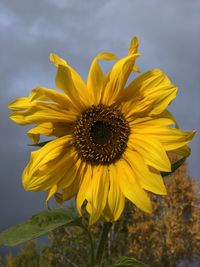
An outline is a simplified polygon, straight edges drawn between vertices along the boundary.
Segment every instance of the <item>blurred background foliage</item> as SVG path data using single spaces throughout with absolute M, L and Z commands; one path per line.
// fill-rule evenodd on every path
M 118 258 L 122 255 L 132 256 L 148 264 L 153 267 L 177 267 L 200 266 L 200 188 L 199 183 L 188 175 L 187 164 L 183 164 L 174 174 L 168 177 L 164 178 L 168 193 L 165 197 L 151 196 L 154 212 L 150 215 L 146 214 L 135 208 L 127 201 L 125 210 L 119 221 L 114 224 L 109 235 L 103 266 L 107 267 L 112 265 L 111 259 L 114 260 Z M 49 236 L 49 243 L 41 246 L 34 241 L 29 242 L 22 246 L 21 251 L 16 255 L 8 254 L 0 257 L 0 267 L 85 267 L 89 267 L 90 251 L 90 246 L 88 238 L 80 228 L 74 227 L 68 228 L 62 227 L 52 232 Z M 96 243 L 103 224 L 99 223 L 91 227 L 91 228 Z M 177 159 L 171 155 L 171 160 L 173 161 Z

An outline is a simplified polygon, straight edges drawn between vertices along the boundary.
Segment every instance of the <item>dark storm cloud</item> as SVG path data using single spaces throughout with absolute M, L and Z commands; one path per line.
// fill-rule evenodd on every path
M 0 192 L 1 196 L 0 213 L 2 217 L 0 228 L 4 228 L 28 217 L 33 213 L 44 207 L 44 193 L 26 193 L 21 186 L 21 173 L 29 157 L 30 147 L 25 147 L 29 141 L 25 134 L 26 128 L 17 126 L 8 119 L 7 103 L 18 96 L 25 95 L 34 87 L 40 85 L 47 87 L 54 87 L 54 79 L 55 71 L 48 59 L 50 51 L 54 51 L 64 57 L 86 78 L 89 63 L 94 55 L 103 50 L 112 51 L 120 56 L 125 55 L 128 44 L 133 35 L 138 35 L 141 40 L 140 52 L 145 56 L 138 60 L 142 72 L 155 66 L 163 69 L 180 88 L 178 97 L 171 108 L 183 128 L 192 130 L 199 127 L 200 123 L 199 101 L 200 97 L 199 86 L 199 74 L 200 20 L 199 15 L 200 1 L 175 0 L 177 1 L 151 0 L 147 1 L 121 0 L 106 1 L 88 0 L 76 0 L 72 1 L 58 0 L 29 1 L 25 0 L 11 1 L 6 0 L 0 2 L 0 79 L 1 133 L 1 183 Z M 192 144 L 193 152 L 190 160 L 191 174 L 197 177 L 200 170 L 198 162 L 200 142 L 197 135 Z

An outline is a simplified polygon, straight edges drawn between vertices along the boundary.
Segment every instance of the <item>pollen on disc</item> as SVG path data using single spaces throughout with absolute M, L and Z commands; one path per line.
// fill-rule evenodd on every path
M 127 146 L 128 137 L 130 133 L 130 129 L 128 124 L 123 115 L 117 108 L 109 106 L 101 105 L 89 107 L 86 111 L 82 113 L 80 117 L 77 121 L 74 130 L 74 146 L 77 151 L 79 156 L 82 160 L 95 165 L 108 165 L 117 161 L 121 156 L 125 150 Z

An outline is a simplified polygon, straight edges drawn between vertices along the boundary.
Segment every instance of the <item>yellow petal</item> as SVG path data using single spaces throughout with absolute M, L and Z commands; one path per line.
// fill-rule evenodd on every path
M 92 174 L 92 168 L 90 164 L 87 164 L 84 175 L 83 180 L 80 187 L 77 195 L 76 202 L 77 209 L 80 215 L 82 216 L 82 206 L 86 198 L 87 191 L 91 184 Z
M 131 134 L 129 137 L 128 148 L 129 146 L 132 150 L 136 150 L 143 158 L 145 163 L 161 171 L 170 172 L 171 170 L 171 164 L 169 159 L 162 145 L 154 138 L 149 137 L 145 138 L 143 138 L 143 136 L 135 134 Z
M 100 59 L 107 60 L 117 60 L 118 58 L 115 54 L 108 52 L 103 52 L 101 53 L 100 53 L 95 57 L 97 61 L 98 60 Z
M 36 124 L 47 122 L 70 122 L 68 123 L 74 122 L 77 118 L 77 113 L 72 112 L 74 111 L 69 111 L 62 109 L 55 104 L 53 103 L 39 103 L 39 102 L 34 104 L 36 105 L 24 111 L 20 112 L 14 112 L 8 117 L 12 120 L 17 123 L 21 125 L 31 124 L 35 123 Z
M 135 64 L 133 67 L 133 71 L 139 73 L 141 72 L 138 66 Z
M 134 174 L 132 169 L 128 163 L 125 160 L 121 159 L 123 160 L 118 160 L 116 164 L 117 172 L 119 179 L 120 186 L 121 190 L 125 197 L 129 199 L 132 202 L 140 209 L 148 213 L 152 213 L 152 208 L 151 203 L 149 197 L 146 192 L 145 192 L 137 181 L 137 179 Z
M 52 62 L 57 68 L 59 64 L 60 65 L 67 66 L 67 62 L 65 60 L 54 53 L 52 52 L 49 57 L 51 62 Z
M 140 186 L 146 190 L 147 190 L 156 194 L 162 195 L 166 195 L 166 189 L 159 171 L 155 173 L 151 170 L 152 169 L 147 167 L 143 159 L 140 155 L 140 154 L 136 152 L 129 149 L 127 149 L 123 155 L 125 159 L 129 164 L 131 167 L 134 174 L 135 178 Z
M 133 116 L 128 118 L 129 124 L 133 129 L 134 131 L 135 127 L 135 126 L 139 128 L 147 127 L 151 126 L 155 127 L 168 126 L 173 126 L 177 128 L 178 128 L 178 125 L 175 119 L 172 115 L 168 110 L 164 110 L 163 112 L 159 114 L 152 117 L 150 116 L 141 116 L 137 117 Z M 127 117 L 126 112 L 129 114 L 125 109 L 126 106 L 124 105 L 126 102 L 121 105 L 124 111 L 125 117 Z M 129 101 L 127 102 L 128 104 L 129 102 Z
M 71 73 L 68 67 L 62 66 L 63 65 L 58 65 L 56 79 L 56 86 L 60 89 L 64 91 L 74 105 L 76 109 L 81 111 L 86 107 L 82 100 L 81 99 L 79 93 L 76 88 L 72 79 Z
M 165 119 L 165 121 L 167 121 L 166 119 L 168 119 L 169 123 L 167 124 L 172 126 L 173 125 L 177 128 L 179 128 L 179 126 L 175 118 L 171 113 L 171 111 L 170 113 L 167 109 L 165 110 L 161 113 L 153 117 L 153 119 Z M 165 125 L 167 125 L 166 123 Z
M 27 134 L 29 136 L 33 143 L 38 143 L 40 139 L 40 134 L 46 135 L 50 135 L 51 134 L 53 130 L 53 126 L 52 123 L 44 123 L 40 124 L 33 128 L 28 131 Z
M 151 70 L 146 72 L 140 75 L 135 79 L 131 82 L 124 92 L 123 97 L 122 95 L 122 100 L 125 101 L 131 100 L 134 96 L 136 96 L 141 93 L 145 93 L 147 91 L 155 90 L 155 88 L 159 87 L 161 84 L 164 85 L 168 86 L 172 84 L 171 83 L 167 76 L 160 70 L 158 69 L 153 69 Z
M 46 205 L 48 208 L 48 202 L 53 195 L 57 192 L 58 188 L 56 184 L 52 186 L 48 191 L 48 192 L 46 200 Z
M 110 183 L 108 195 L 108 208 L 112 216 L 112 220 L 115 221 L 119 218 L 124 208 L 125 204 L 125 200 L 124 196 L 121 191 L 119 184 L 119 181 L 117 181 L 121 178 L 117 176 L 116 168 L 114 165 L 110 165 L 109 167 Z
M 109 178 L 107 166 L 103 166 L 99 165 L 93 167 L 93 175 L 90 187 L 88 188 L 86 198 L 91 208 L 91 211 L 89 223 L 92 224 L 96 222 L 98 220 L 102 213 L 105 207 L 107 201 L 109 185 Z
M 123 58 L 118 61 L 113 67 L 109 75 L 109 79 L 106 86 L 105 87 L 103 99 L 103 104 L 110 105 L 114 103 L 118 100 L 119 100 L 119 96 L 122 92 L 129 76 L 133 68 L 135 60 L 139 55 L 140 54 L 133 54 L 135 55 L 130 55 Z
M 64 94 L 48 88 L 39 87 L 32 89 L 32 93 L 30 97 L 31 99 L 31 101 L 36 100 L 42 100 L 49 101 L 49 100 L 53 101 L 57 103 L 63 108 L 68 110 L 73 108 L 73 106 L 69 98 Z
M 15 99 L 15 100 L 8 104 L 8 108 L 11 110 L 15 111 L 19 111 L 24 110 L 31 107 L 36 105 L 36 102 L 34 101 L 30 101 L 32 100 L 28 97 L 22 97 Z
M 138 52 L 139 42 L 139 38 L 135 36 L 131 39 L 131 40 L 128 51 L 128 54 L 131 55 L 136 54 Z
M 99 64 L 96 59 L 94 59 L 91 65 L 88 76 L 87 86 L 88 88 L 93 94 L 94 99 L 93 100 L 95 105 L 97 105 L 99 103 L 101 95 L 102 88 L 104 84 L 104 75 Z
M 70 185 L 69 182 L 67 186 L 66 187 L 65 180 L 67 181 L 68 179 L 68 172 L 66 175 L 58 184 L 59 187 L 63 188 L 62 193 L 63 191 L 63 201 L 69 200 L 70 199 L 75 196 L 76 196 L 79 191 L 81 185 L 85 172 L 85 163 L 77 162 L 76 165 L 77 165 L 75 174 L 74 179 Z
M 129 55 L 133 55 L 137 53 L 138 53 L 139 42 L 139 38 L 135 36 L 134 36 L 131 41 L 129 46 L 128 53 Z M 135 64 L 134 63 L 133 70 L 135 72 L 140 72 L 140 71 L 139 67 Z
M 26 190 L 44 190 L 48 189 L 54 185 L 58 183 L 58 181 L 62 178 L 65 173 L 63 171 L 69 166 L 74 165 L 73 156 L 73 152 L 71 146 L 71 136 L 64 136 L 48 143 L 40 149 L 31 153 L 30 161 L 24 170 L 22 179 L 23 185 Z
M 144 119 L 144 117 L 148 116 L 152 108 L 151 102 L 149 101 L 141 101 L 141 98 L 137 98 L 126 102 L 121 103 L 120 106 L 122 112 L 125 116 L 125 117 L 128 122 L 132 122 L 132 120 L 134 125 L 135 118 L 136 119 L 140 118 Z
M 150 113 L 150 115 L 155 115 L 160 113 L 164 111 L 166 108 L 176 96 L 177 92 L 177 88 L 172 84 L 168 78 L 161 70 L 157 69 L 153 69 L 153 70 L 147 72 L 139 76 L 134 80 L 130 83 L 130 84 L 124 91 L 121 97 L 122 102 L 123 101 L 128 101 L 135 98 L 142 96 L 143 100 L 141 101 L 150 101 L 151 103 L 152 109 Z
M 59 188 L 64 190 L 65 189 L 69 187 L 74 183 L 76 183 L 76 180 L 75 180 L 78 175 L 81 164 L 81 160 L 76 157 L 77 156 L 76 153 L 71 154 L 71 161 L 62 171 L 63 174 L 62 179 L 59 180 L 58 185 Z M 78 183 L 78 180 L 77 181 Z
M 62 122 L 58 123 L 46 122 L 47 123 L 43 123 L 39 124 L 33 128 L 28 131 L 27 134 L 29 136 L 33 143 L 38 143 L 40 139 L 40 135 L 53 136 L 60 137 L 68 134 L 72 134 L 73 129 L 71 125 L 72 124 L 65 123 L 67 122 L 61 123 Z
M 159 114 L 165 110 L 167 106 L 171 103 L 174 98 L 176 97 L 178 89 L 172 85 L 173 86 L 165 86 L 161 87 L 158 89 L 159 91 L 152 92 L 152 95 L 147 96 L 147 100 L 150 100 L 153 104 L 153 108 L 151 112 L 148 114 L 153 115 Z
M 185 146 L 188 142 L 192 140 L 196 132 L 197 131 L 188 132 L 190 131 L 182 131 L 176 128 L 160 127 L 158 125 L 150 126 L 145 122 L 144 124 L 143 122 L 143 127 L 136 125 L 134 127 L 134 133 L 142 136 L 145 138 L 151 137 L 159 141 L 162 145 L 166 151 L 174 150 L 181 147 Z
M 33 143 L 38 143 L 40 139 L 40 133 L 38 133 L 38 131 L 41 132 L 45 129 L 41 127 L 41 129 L 41 131 L 39 126 L 37 126 L 33 128 L 27 132 L 27 134 L 30 138 Z M 49 132 L 50 131 L 48 131 L 47 136 Z M 45 133 L 46 135 L 46 130 Z
M 72 109 L 73 107 L 68 97 L 64 94 L 58 92 L 52 89 L 40 87 L 37 87 L 32 90 L 28 97 L 22 97 L 18 98 L 10 103 L 8 106 L 8 108 L 14 111 L 18 111 L 30 108 L 30 107 L 35 106 L 36 106 L 38 102 L 37 101 L 43 100 L 41 101 L 53 101 L 60 105 L 62 109 L 63 108 L 68 109 Z
M 87 89 L 85 82 L 84 82 L 80 76 L 71 66 L 67 64 L 67 62 L 55 54 L 51 52 L 50 56 L 50 60 L 54 63 L 58 70 L 61 66 L 61 69 L 65 72 L 66 68 L 70 73 L 72 81 L 70 81 L 70 87 L 72 82 L 75 88 L 78 93 L 78 96 L 84 104 L 85 106 L 93 104 L 90 93 Z M 59 87 L 57 87 L 65 91 L 66 90 L 68 91 L 65 86 L 63 89 Z M 67 76 L 69 76 L 68 73 Z M 63 69 L 62 68 L 63 66 Z
M 17 123 L 24 125 L 26 124 L 37 123 L 35 124 L 43 123 L 47 121 L 50 122 L 61 121 L 66 122 L 66 118 L 68 121 L 74 121 L 79 114 L 73 107 L 66 95 L 59 93 L 52 89 L 44 88 L 37 87 L 31 91 L 28 97 L 24 97 L 18 98 L 12 102 L 7 106 L 14 111 L 10 116 L 11 119 Z M 38 137 L 35 138 L 38 139 Z
M 104 75 L 99 64 L 97 60 L 101 59 L 108 60 L 116 60 L 117 58 L 114 54 L 106 52 L 104 52 L 99 54 L 93 59 L 92 64 L 91 64 L 88 76 L 87 86 L 89 90 L 92 94 L 94 98 L 94 100 L 93 98 L 94 104 L 98 104 L 100 101 L 101 96 L 104 84 Z

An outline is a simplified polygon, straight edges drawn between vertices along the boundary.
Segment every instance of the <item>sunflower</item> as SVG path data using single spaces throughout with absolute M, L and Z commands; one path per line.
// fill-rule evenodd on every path
M 130 200 L 140 209 L 148 213 L 152 212 L 151 202 L 147 191 L 160 195 L 166 195 L 166 189 L 161 176 L 161 171 L 170 172 L 171 166 L 167 151 L 174 151 L 185 156 L 189 155 L 190 150 L 187 144 L 193 137 L 196 132 L 181 131 L 172 115 L 166 108 L 176 96 L 177 89 L 160 69 L 153 69 L 137 76 L 134 80 L 127 85 L 127 81 L 131 73 L 140 71 L 135 62 L 140 55 L 138 51 L 139 40 L 135 36 L 131 41 L 129 48 L 128 55 L 120 59 L 112 53 L 104 52 L 97 55 L 91 63 L 86 85 L 78 73 L 63 59 L 54 53 L 50 53 L 50 59 L 56 67 L 57 71 L 55 82 L 59 91 L 41 87 L 34 88 L 28 97 L 20 97 L 8 105 L 13 112 L 9 117 L 15 122 L 22 125 L 35 124 L 34 128 L 30 129 L 27 133 L 33 142 L 37 144 L 41 135 L 56 137 L 41 148 L 31 153 L 30 161 L 23 171 L 22 180 L 25 190 L 47 190 L 47 201 L 54 195 L 59 203 L 76 197 L 76 205 L 78 210 L 81 215 L 84 203 L 90 216 L 90 225 L 100 219 L 108 221 L 116 221 L 123 211 L 126 199 Z M 98 60 L 116 60 L 116 62 L 108 73 L 104 74 L 99 64 Z

